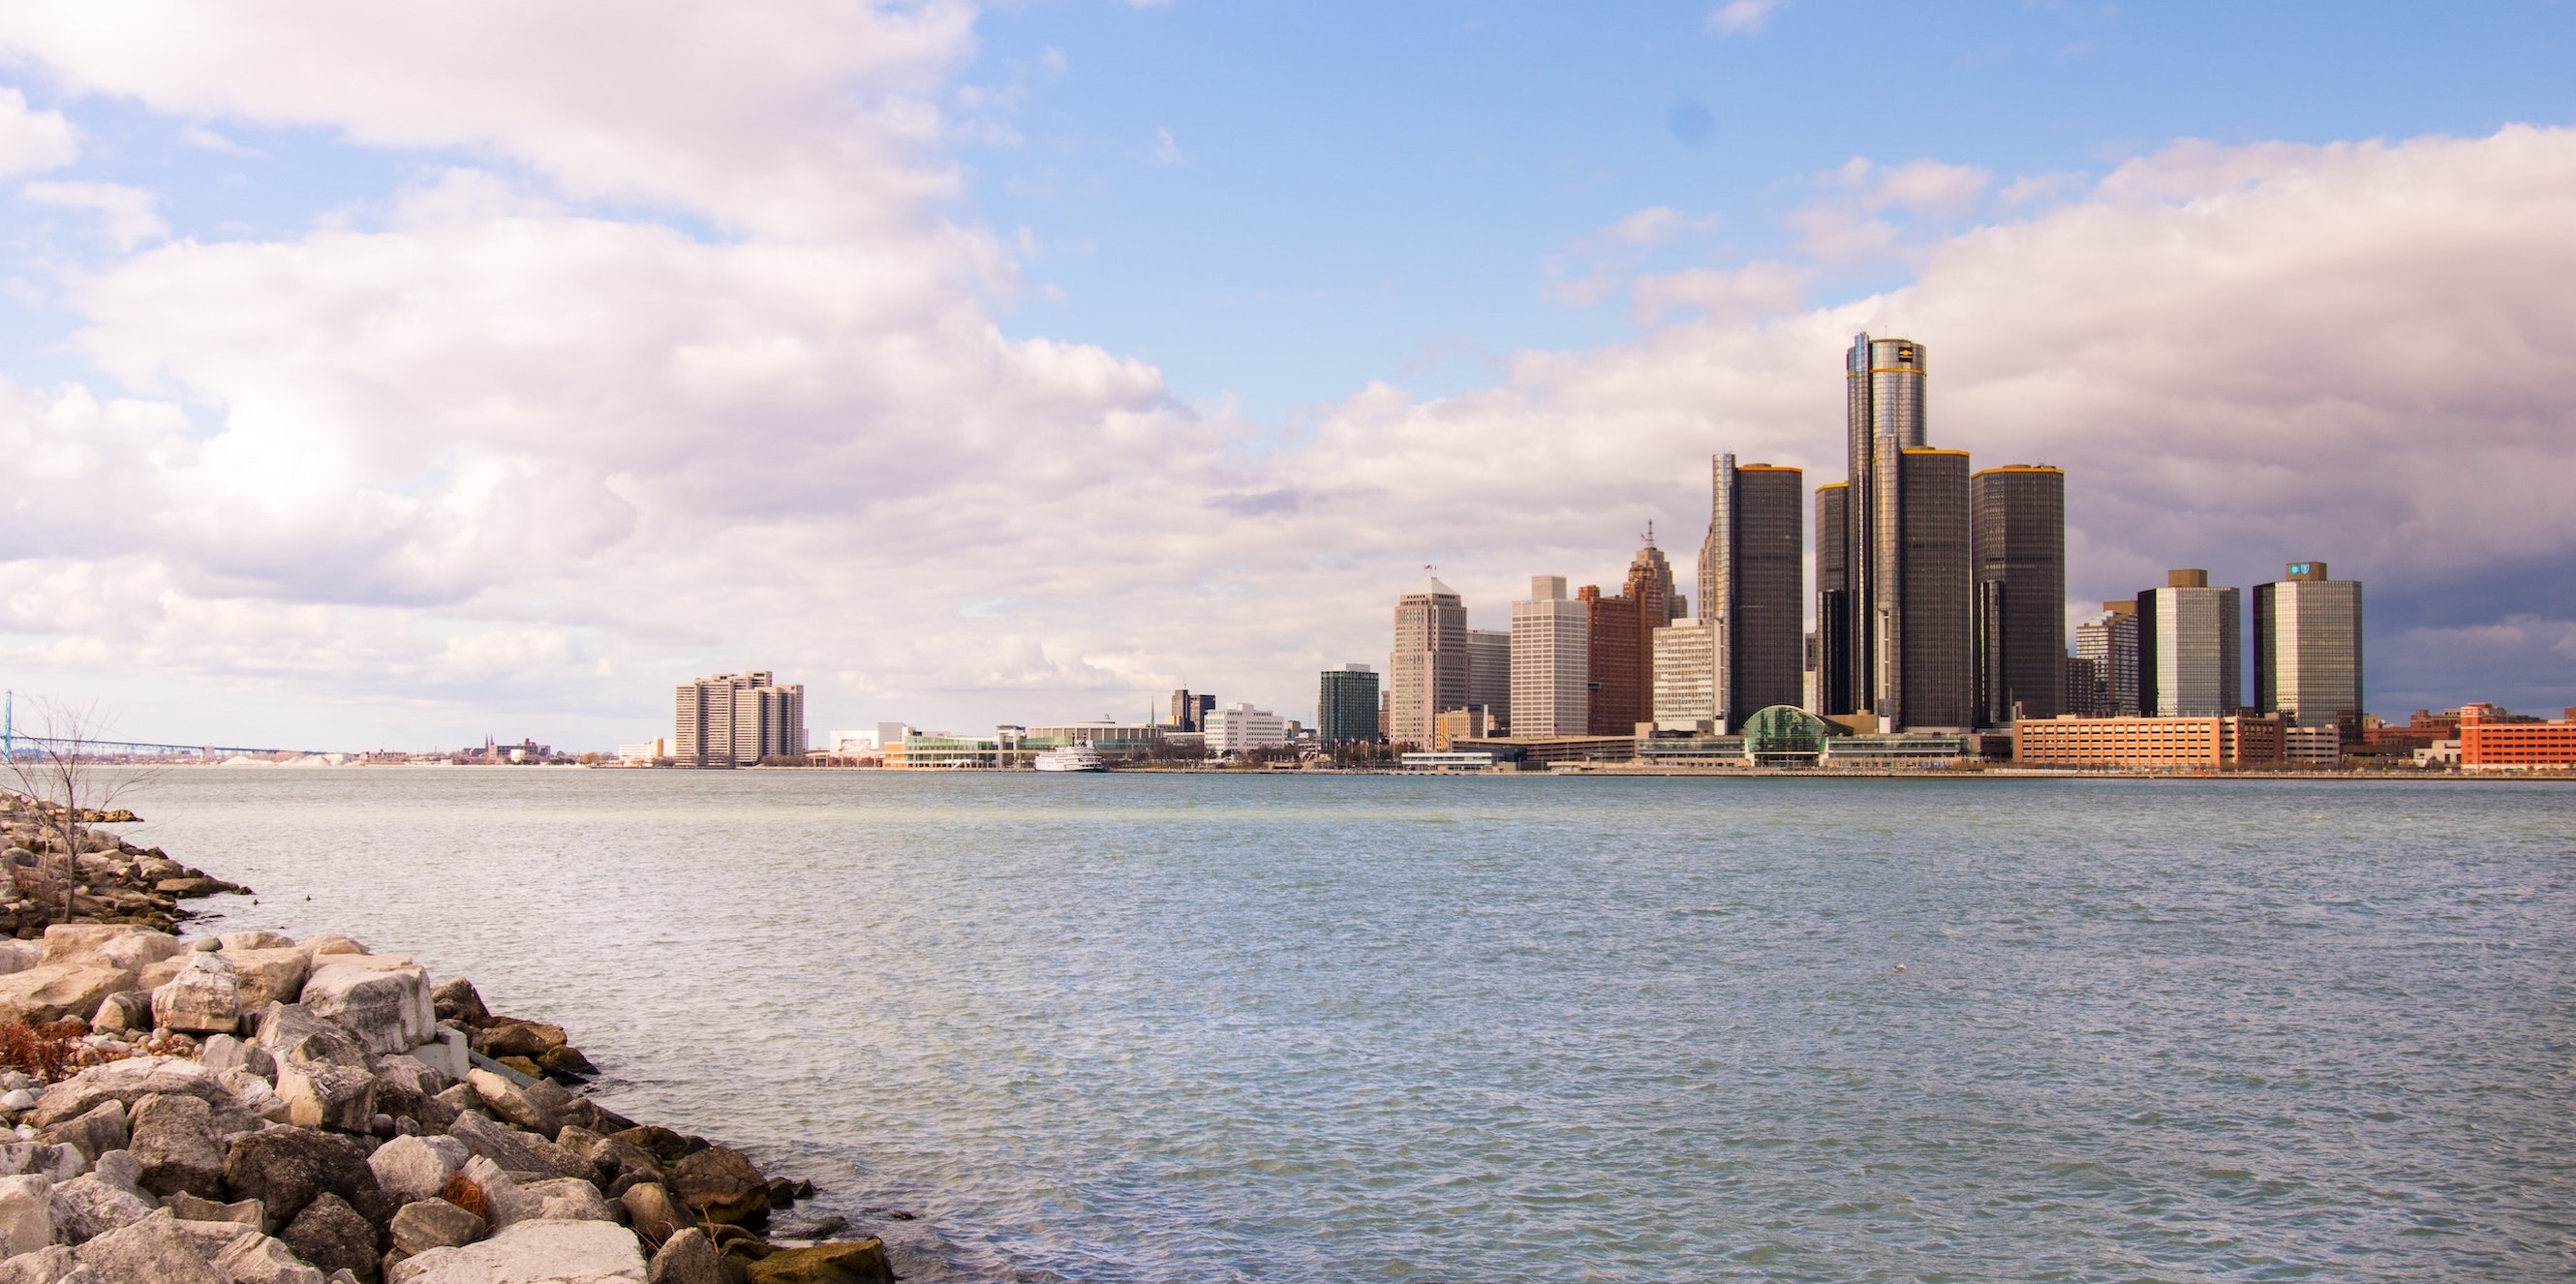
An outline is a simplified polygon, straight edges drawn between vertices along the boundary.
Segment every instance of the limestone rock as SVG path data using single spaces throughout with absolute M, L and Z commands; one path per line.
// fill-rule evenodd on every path
M 459 977 L 438 985 L 433 992 L 435 1015 L 440 1022 L 454 1021 L 468 1027 L 479 1026 L 489 1021 L 491 1016 L 479 993 L 469 980 Z
M 96 959 L 110 966 L 138 972 L 148 966 L 171 958 L 183 952 L 183 944 L 173 935 L 148 929 L 142 929 L 104 941 L 95 950 Z
M 423 1062 L 450 1083 L 461 1082 L 471 1068 L 470 1050 L 465 1034 L 442 1025 L 436 1031 L 432 1040 L 409 1050 L 408 1055 Z
M 550 1137 L 560 1130 L 562 1123 L 551 1111 L 538 1104 L 524 1091 L 499 1074 L 480 1068 L 469 1071 L 466 1080 L 493 1116 L 516 1127 Z
M 163 1197 L 185 1192 L 211 1201 L 222 1197 L 224 1158 L 212 1125 L 213 1109 L 204 1099 L 176 1094 L 156 1094 L 139 1099 L 128 1121 L 130 1139 L 126 1147 L 142 1165 L 137 1185 L 144 1192 Z
M 233 1284 L 325 1284 L 325 1273 L 297 1258 L 285 1243 L 264 1234 L 239 1239 L 212 1263 L 218 1270 L 229 1276 Z
M 628 1215 L 629 1223 L 648 1246 L 664 1247 L 679 1233 L 695 1225 L 695 1216 L 674 1198 L 662 1184 L 649 1182 L 632 1185 L 619 1196 L 619 1201 Z
M 750 1284 L 893 1284 L 894 1278 L 882 1242 L 872 1237 L 865 1240 L 780 1249 L 759 1260 L 747 1264 L 746 1273 Z
M 559 1175 L 555 1166 L 535 1151 L 529 1143 L 543 1139 L 512 1131 L 477 1114 L 460 1114 L 450 1127 L 447 1135 L 462 1143 L 476 1155 L 487 1158 L 502 1171 L 532 1177 L 545 1178 Z
M 192 951 L 179 974 L 152 994 L 153 1017 L 162 1028 L 189 1033 L 231 1032 L 239 1027 L 242 1009 L 237 978 L 233 965 L 219 954 Z
M 79 963 L 95 964 L 101 959 L 103 949 L 111 943 L 126 937 L 154 937 L 168 941 L 171 948 L 155 956 L 164 958 L 177 951 L 176 938 L 140 925 L 125 924 L 74 923 L 50 925 L 45 929 L 41 940 L 42 964 Z
M 365 1149 L 344 1137 L 306 1129 L 278 1128 L 244 1136 L 234 1142 L 225 1160 L 225 1187 L 233 1199 L 260 1199 L 272 1220 L 289 1222 L 320 1194 L 331 1193 L 362 1208 L 386 1202 L 368 1164 Z
M 164 1203 L 181 1221 L 232 1222 L 265 1232 L 268 1226 L 263 1205 L 256 1199 L 224 1203 L 183 1192 L 166 1197 Z
M 41 1129 L 91 1111 L 101 1102 L 112 1099 L 128 1105 L 147 1095 L 170 1093 L 194 1096 L 219 1104 L 229 1094 L 216 1075 L 197 1062 L 181 1058 L 149 1056 L 128 1059 L 90 1068 L 49 1088 L 24 1122 Z
M 318 959 L 323 956 L 367 956 L 368 952 L 365 946 L 351 938 L 335 933 L 320 933 L 299 947 L 307 954 Z
M 32 1252 L 52 1243 L 56 1235 L 51 1206 L 51 1181 L 43 1176 L 23 1175 L 0 1178 L 0 1258 Z
M 310 969 L 309 959 L 301 950 L 290 948 L 227 948 L 221 956 L 232 964 L 239 979 L 242 1010 L 246 1013 L 260 1013 L 270 1002 L 297 1003 Z
M 141 989 L 108 995 L 90 1020 L 93 1032 L 123 1035 L 143 1035 L 155 1028 L 151 996 Z
M 262 1237 L 259 1229 L 229 1220 L 202 1221 L 182 1217 L 174 1207 L 170 1211 L 175 1220 L 173 1224 L 200 1257 L 212 1263 L 242 1240 Z
M 83 1271 L 74 1250 L 66 1246 L 55 1245 L 12 1257 L 0 1265 L 0 1284 L 94 1284 L 96 1277 Z
M 461 1247 L 481 1239 L 488 1227 L 484 1219 L 442 1199 L 433 1198 L 409 1203 L 396 1214 L 390 1226 L 390 1236 L 395 1249 L 407 1255 L 416 1256 L 431 1249 Z
M 109 1174 L 93 1173 L 53 1186 L 50 1193 L 50 1212 L 55 1224 L 57 1237 L 79 1245 L 98 1235 L 138 1222 L 159 1210 L 132 1187 L 116 1182 Z
M 261 1010 L 254 1042 L 280 1065 L 299 1063 L 326 1063 L 365 1068 L 367 1050 L 352 1034 L 301 1004 L 273 1003 Z
M 607 1222 L 534 1220 L 515 1225 L 483 1242 L 462 1248 L 433 1249 L 394 1266 L 388 1284 L 646 1284 L 648 1267 L 632 1232 Z
M 146 965 L 137 971 L 137 988 L 147 995 L 176 976 L 185 966 L 188 956 L 184 953 Z
M 68 1181 L 88 1170 L 88 1160 L 72 1147 L 31 1141 L 13 1141 L 0 1146 L 0 1175 L 30 1174 L 43 1176 L 54 1182 Z
M 707 1220 L 725 1224 L 756 1223 L 765 1217 L 769 1208 L 767 1181 L 743 1154 L 724 1147 L 711 1147 L 683 1157 L 671 1169 L 670 1190 Z
M 283 1063 L 277 1071 L 277 1095 L 287 1103 L 289 1124 L 306 1128 L 324 1128 L 342 1132 L 363 1133 L 371 1131 L 376 1111 L 374 1102 L 375 1078 L 362 1068 L 326 1063 Z
M 70 1145 L 94 1163 L 100 1154 L 125 1148 L 129 1136 L 125 1106 L 111 1097 L 83 1114 L 41 1130 L 38 1139 L 44 1143 Z
M 223 1071 L 223 1084 L 233 1093 L 241 1108 L 256 1118 L 275 1123 L 287 1123 L 290 1110 L 284 1099 L 276 1094 L 269 1080 L 258 1076 L 246 1069 L 237 1067 Z
M 406 961 L 370 956 L 316 955 L 317 966 L 305 982 L 301 1002 L 308 1010 L 345 1028 L 370 1052 L 381 1055 L 402 1052 L 430 1040 L 437 1027 L 428 972 Z
M 471 1153 L 463 1142 L 448 1136 L 399 1137 L 378 1148 L 367 1161 L 380 1187 L 391 1196 L 408 1202 L 437 1198 L 452 1174 L 462 1168 Z
M 165 1210 L 157 1210 L 124 1226 L 102 1232 L 81 1245 L 76 1254 L 82 1265 L 98 1278 L 101 1284 L 229 1284 L 197 1251 L 191 1241 L 176 1228 L 172 1215 Z
M 245 930 L 220 934 L 217 938 L 218 948 L 228 952 L 282 949 L 300 951 L 291 937 L 270 930 Z
M 12 974 L 39 965 L 43 960 L 42 944 L 35 942 L 10 940 L 0 942 L 0 975 Z
M 648 1273 L 648 1284 L 726 1284 L 720 1256 L 712 1243 L 703 1232 L 692 1227 L 671 1236 L 652 1257 Z
M 278 1236 L 296 1256 L 325 1272 L 346 1269 L 363 1281 L 376 1279 L 382 1248 L 375 1228 L 364 1216 L 337 1195 L 326 1192 L 316 1196 Z
M 135 973 L 121 968 L 77 962 L 45 964 L 0 977 L 0 1024 L 15 1022 L 46 1024 L 76 1015 L 86 1021 L 108 995 L 137 988 Z
M 557 1025 L 506 1018 L 496 1018 L 471 1032 L 469 1040 L 474 1051 L 496 1059 L 515 1056 L 533 1059 L 553 1048 L 566 1046 L 565 1032 Z
M 518 1184 L 508 1198 L 493 1200 L 491 1221 L 497 1229 L 527 1219 L 617 1221 L 617 1211 L 601 1195 L 595 1185 L 581 1178 L 557 1177 Z

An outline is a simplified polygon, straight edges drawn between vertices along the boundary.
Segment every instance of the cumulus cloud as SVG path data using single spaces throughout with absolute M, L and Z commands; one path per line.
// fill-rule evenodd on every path
M 121 251 L 130 250 L 143 242 L 167 236 L 169 227 L 157 212 L 157 197 L 146 189 L 125 185 L 97 182 L 37 181 L 21 186 L 20 197 L 33 203 L 93 213 L 98 216 L 101 234 Z
M 80 150 L 75 130 L 60 113 L 53 111 L 31 111 L 21 89 L 0 87 L 0 179 L 50 171 L 73 162 Z
M 1710 32 L 1723 36 L 1759 33 L 1783 0 L 1731 0 L 1707 14 L 1705 25 Z

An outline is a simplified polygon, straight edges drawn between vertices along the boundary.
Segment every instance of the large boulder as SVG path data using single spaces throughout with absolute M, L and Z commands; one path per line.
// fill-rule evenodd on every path
M 144 956 L 129 964 L 111 964 L 129 970 L 179 952 L 181 946 L 175 937 L 141 925 L 122 924 L 75 923 L 47 926 L 41 940 L 42 964 L 78 963 L 95 965 L 102 960 L 111 944 L 129 938 L 138 938 L 167 944 L 125 949 L 119 952 L 124 957 Z
M 12 1257 L 0 1264 L 0 1284 L 56 1284 L 74 1276 L 82 1267 L 75 1252 L 69 1246 L 55 1245 Z M 76 1278 L 73 1284 L 87 1284 Z
M 130 1138 L 127 1147 L 143 1168 L 137 1184 L 144 1191 L 164 1198 L 184 1192 L 207 1200 L 219 1200 L 223 1194 L 224 1153 L 213 1127 L 213 1108 L 201 1098 L 174 1094 L 157 1094 L 139 1099 L 128 1120 Z
M 125 1059 L 93 1067 L 50 1087 L 23 1122 L 42 1129 L 93 1110 L 100 1102 L 112 1099 L 129 1106 L 146 1095 L 173 1094 L 195 1096 L 221 1107 L 231 1096 L 217 1075 L 197 1062 L 181 1058 L 148 1056 Z
M 430 1250 L 394 1265 L 387 1284 L 646 1284 L 648 1267 L 633 1233 L 610 1222 L 530 1220 L 513 1226 L 485 1241 L 462 1248 Z
M 137 988 L 136 974 L 123 968 L 76 962 L 46 963 L 0 978 L 0 1024 L 15 1022 L 38 1024 L 57 1022 L 75 1016 L 88 1020 L 108 995 Z
M 694 1214 L 669 1194 L 667 1188 L 655 1182 L 633 1184 L 618 1197 L 632 1227 L 648 1246 L 664 1247 L 674 1236 L 696 1224 Z
M 273 1003 L 261 1011 L 253 1044 L 270 1055 L 277 1064 L 326 1063 L 365 1068 L 368 1050 L 348 1031 L 301 1004 Z
M 406 1204 L 394 1217 L 389 1227 L 389 1235 L 394 1249 L 409 1256 L 415 1256 L 433 1249 L 462 1247 L 482 1238 L 488 1228 L 485 1219 L 442 1199 L 432 1198 Z
M 463 1166 L 471 1154 L 463 1142 L 448 1136 L 406 1136 L 393 1139 L 377 1149 L 367 1161 L 380 1187 L 390 1196 L 407 1202 L 434 1199 L 445 1189 L 448 1179 Z
M 94 1237 L 140 1221 L 157 1210 L 153 1204 L 110 1166 L 102 1165 L 102 1169 L 56 1185 L 50 1191 L 50 1210 L 58 1238 L 78 1245 Z
M 206 1261 L 189 1238 L 180 1231 L 168 1210 L 158 1210 L 128 1225 L 105 1231 L 83 1243 L 76 1252 L 80 1263 L 102 1284 L 230 1284 Z
M 287 1103 L 287 1122 L 301 1128 L 322 1128 L 351 1133 L 369 1132 L 375 1115 L 375 1078 L 362 1068 L 326 1063 L 284 1063 L 278 1067 L 275 1091 Z
M 346 1137 L 299 1128 L 276 1128 L 243 1136 L 233 1143 L 225 1161 L 225 1188 L 232 1199 L 260 1199 L 272 1220 L 281 1224 L 289 1222 L 317 1196 L 329 1192 L 363 1209 L 386 1202 L 367 1163 L 367 1151 Z
M 192 952 L 175 978 L 152 992 L 153 1021 L 161 1028 L 194 1034 L 234 1032 L 240 1025 L 243 1008 L 235 967 L 218 953 Z
M 872 1237 L 864 1240 L 781 1249 L 745 1266 L 749 1284 L 893 1284 L 894 1278 L 882 1242 Z
M 513 1126 L 547 1137 L 555 1136 L 563 1126 L 558 1116 L 500 1074 L 479 1068 L 469 1071 L 466 1078 L 486 1107 L 495 1117 Z
M 497 1189 L 486 1189 L 493 1225 L 497 1230 L 529 1219 L 617 1221 L 617 1210 L 607 1202 L 592 1183 L 578 1178 L 558 1177 L 521 1183 L 507 1183 Z
M 91 1032 L 132 1037 L 148 1034 L 155 1026 L 151 994 L 142 990 L 115 993 L 106 997 L 90 1019 Z
M 327 1284 L 324 1272 L 299 1259 L 284 1242 L 266 1235 L 242 1237 L 213 1261 L 213 1265 L 228 1276 L 233 1284 Z
M 300 1259 L 327 1273 L 346 1269 L 363 1282 L 377 1279 L 382 1250 L 376 1227 L 339 1196 L 327 1192 L 317 1195 L 278 1236 Z
M 770 1206 L 766 1180 L 744 1155 L 725 1147 L 715 1146 L 684 1156 L 670 1169 L 669 1189 L 708 1221 L 726 1224 L 756 1224 L 765 1219 Z
M 101 944 L 95 951 L 96 958 L 107 965 L 139 972 L 152 965 L 180 954 L 185 948 L 176 936 L 146 928 L 113 938 Z
M 439 985 L 433 990 L 434 1016 L 443 1023 L 452 1021 L 469 1028 L 489 1022 L 491 1016 L 478 992 L 468 979 L 457 977 Z
M 125 1149 L 129 1135 L 126 1109 L 122 1103 L 112 1098 L 101 1102 L 83 1114 L 40 1130 L 37 1139 L 43 1143 L 71 1146 L 92 1162 L 106 1152 Z
M 486 1158 L 503 1171 L 532 1177 L 545 1178 L 561 1175 L 556 1166 L 534 1149 L 533 1144 L 544 1139 L 509 1129 L 477 1114 L 467 1113 L 459 1115 L 449 1128 L 447 1135 L 463 1144 L 476 1155 Z
M 290 936 L 270 930 L 251 929 L 224 933 L 217 937 L 217 948 L 226 952 L 284 950 L 303 954 Z
M 292 948 L 227 948 L 221 956 L 232 964 L 239 979 L 242 1009 L 246 1014 L 262 1011 L 270 1002 L 293 1003 L 298 1001 L 310 966 L 307 956 L 300 950 Z
M 0 1175 L 41 1175 L 54 1182 L 68 1181 L 88 1170 L 88 1160 L 72 1147 L 29 1141 L 13 1141 L 0 1146 Z
M 0 1177 L 0 1258 L 32 1252 L 54 1242 L 55 1230 L 51 1208 L 51 1181 L 40 1175 Z
M 397 956 L 316 955 L 314 972 L 306 979 L 300 1002 L 309 1010 L 348 1029 L 369 1052 L 381 1055 L 403 1052 L 431 1040 L 437 1027 L 428 971 Z
M 182 1192 L 164 1198 L 163 1202 L 181 1221 L 231 1222 L 265 1232 L 268 1227 L 264 1206 L 256 1199 L 225 1203 Z
M 648 1273 L 648 1284 L 726 1284 L 721 1256 L 704 1232 L 692 1227 L 678 1232 L 663 1243 L 651 1260 Z

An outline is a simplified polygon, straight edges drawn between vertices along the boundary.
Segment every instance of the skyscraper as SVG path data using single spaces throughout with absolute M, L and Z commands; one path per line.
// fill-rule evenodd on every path
M 1817 617 L 1813 660 L 1815 699 L 1808 711 L 1821 715 L 1857 712 L 1861 703 L 1853 648 L 1857 639 L 1854 615 L 1856 592 L 1850 573 L 1848 482 L 1837 482 L 1816 488 L 1814 514 L 1818 590 Z
M 1688 597 L 1678 592 L 1672 569 L 1664 553 L 1654 543 L 1650 522 L 1643 545 L 1632 559 L 1623 584 L 1622 594 L 1638 603 L 1639 628 L 1638 643 L 1640 674 L 1640 718 L 1651 718 L 1654 677 L 1654 631 L 1673 620 L 1688 617 Z
M 2142 592 L 2138 598 L 2141 712 L 2150 717 L 2202 717 L 2234 715 L 2244 709 L 2241 655 L 2241 598 L 2236 588 L 2209 586 L 2205 569 L 2170 570 L 2167 586 Z
M 1465 606 L 1459 594 L 1433 576 L 1420 589 L 1402 596 L 1395 612 L 1390 697 L 1390 738 L 1397 742 L 1428 746 L 1433 741 L 1436 717 L 1440 712 L 1467 704 L 1469 660 Z
M 2331 579 L 2324 561 L 2288 563 L 2283 580 L 2254 587 L 2254 628 L 2255 710 L 2259 713 L 2280 712 L 2302 727 L 2339 726 L 2346 744 L 2359 742 L 2363 707 L 2362 584 Z
M 1724 730 L 1726 712 L 1719 700 L 1717 625 L 1709 621 L 1675 621 L 1653 631 L 1651 640 L 1655 655 L 1651 717 L 1660 731 L 1709 732 Z
M 1586 603 L 1567 599 L 1564 576 L 1533 576 L 1531 599 L 1512 604 L 1512 680 L 1513 734 L 1517 737 L 1582 736 L 1588 734 L 1588 632 Z
M 1185 732 L 1199 731 L 1199 703 L 1187 689 L 1176 689 L 1171 694 L 1170 703 L 1169 724 L 1172 729 Z
M 1469 675 L 1467 704 L 1484 706 L 1489 724 L 1498 727 L 1508 727 L 1510 712 L 1510 634 L 1508 630 L 1472 630 L 1468 631 Z
M 1587 585 L 1578 591 L 1577 598 L 1586 611 L 1586 734 L 1597 736 L 1632 735 L 1636 723 L 1650 718 L 1645 652 L 1647 643 L 1641 624 L 1640 602 L 1625 595 L 1603 598 L 1598 586 Z
M 2102 707 L 2091 716 L 2141 717 L 2139 677 L 2139 637 L 2136 601 L 2104 601 L 2102 613 L 2076 627 L 2076 656 L 2094 663 L 2096 679 L 2103 690 Z
M 1989 469 L 1972 475 L 1977 709 L 1981 726 L 2002 727 L 2020 718 L 2054 718 L 2062 709 L 2065 692 L 2065 473 L 2054 467 L 2017 465 Z
M 1839 495 L 1818 492 L 1818 522 L 1839 515 L 1840 540 L 1819 533 L 1819 616 L 1837 635 L 1824 648 L 1841 673 L 1821 684 L 1832 713 L 1873 713 L 1886 727 L 1966 727 L 1974 721 L 1971 534 L 1968 463 L 1965 452 L 1929 448 L 1925 437 L 1926 350 L 1909 340 L 1875 340 L 1858 335 L 1846 358 L 1848 481 Z
M 1318 713 L 1318 739 L 1325 745 L 1377 741 L 1380 698 L 1378 675 L 1366 664 L 1352 663 L 1320 673 Z
M 777 685 L 770 670 L 716 675 L 677 687 L 673 757 L 678 766 L 725 768 L 758 765 L 765 757 L 800 757 L 807 751 L 801 684 Z
M 1739 728 L 1748 716 L 1770 705 L 1804 706 L 1804 661 L 1803 470 L 1757 463 L 1738 466 L 1732 454 L 1720 454 L 1713 459 L 1712 516 L 1698 564 L 1699 619 L 1715 629 L 1718 700 L 1728 730 Z

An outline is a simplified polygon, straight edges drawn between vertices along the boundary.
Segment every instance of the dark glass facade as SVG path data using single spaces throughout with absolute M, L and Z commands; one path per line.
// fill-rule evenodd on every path
M 1815 491 L 1816 568 L 1818 581 L 1815 664 L 1818 675 L 1818 711 L 1847 714 L 1857 710 L 1852 656 L 1853 594 L 1848 576 L 1847 535 L 1848 483 L 1832 483 Z
M 1894 557 L 1882 559 L 1883 580 L 1893 588 L 1892 599 L 1877 606 L 1893 649 L 1880 662 L 1886 677 L 1875 711 L 1897 728 L 1973 726 L 1974 719 L 1972 600 L 1973 577 L 1969 458 L 1966 452 L 1917 447 L 1900 451 L 1894 484 L 1886 488 L 1897 502 L 1881 518 L 1891 531 Z
M 2052 718 L 2065 710 L 2065 478 L 2061 469 L 2038 466 L 2011 466 L 1978 472 L 1972 478 L 1977 725 L 2002 728 L 2019 718 Z
M 1371 671 L 1339 669 L 1321 672 L 1318 708 L 1318 737 L 1325 744 L 1373 742 L 1379 739 L 1380 688 L 1378 675 Z

